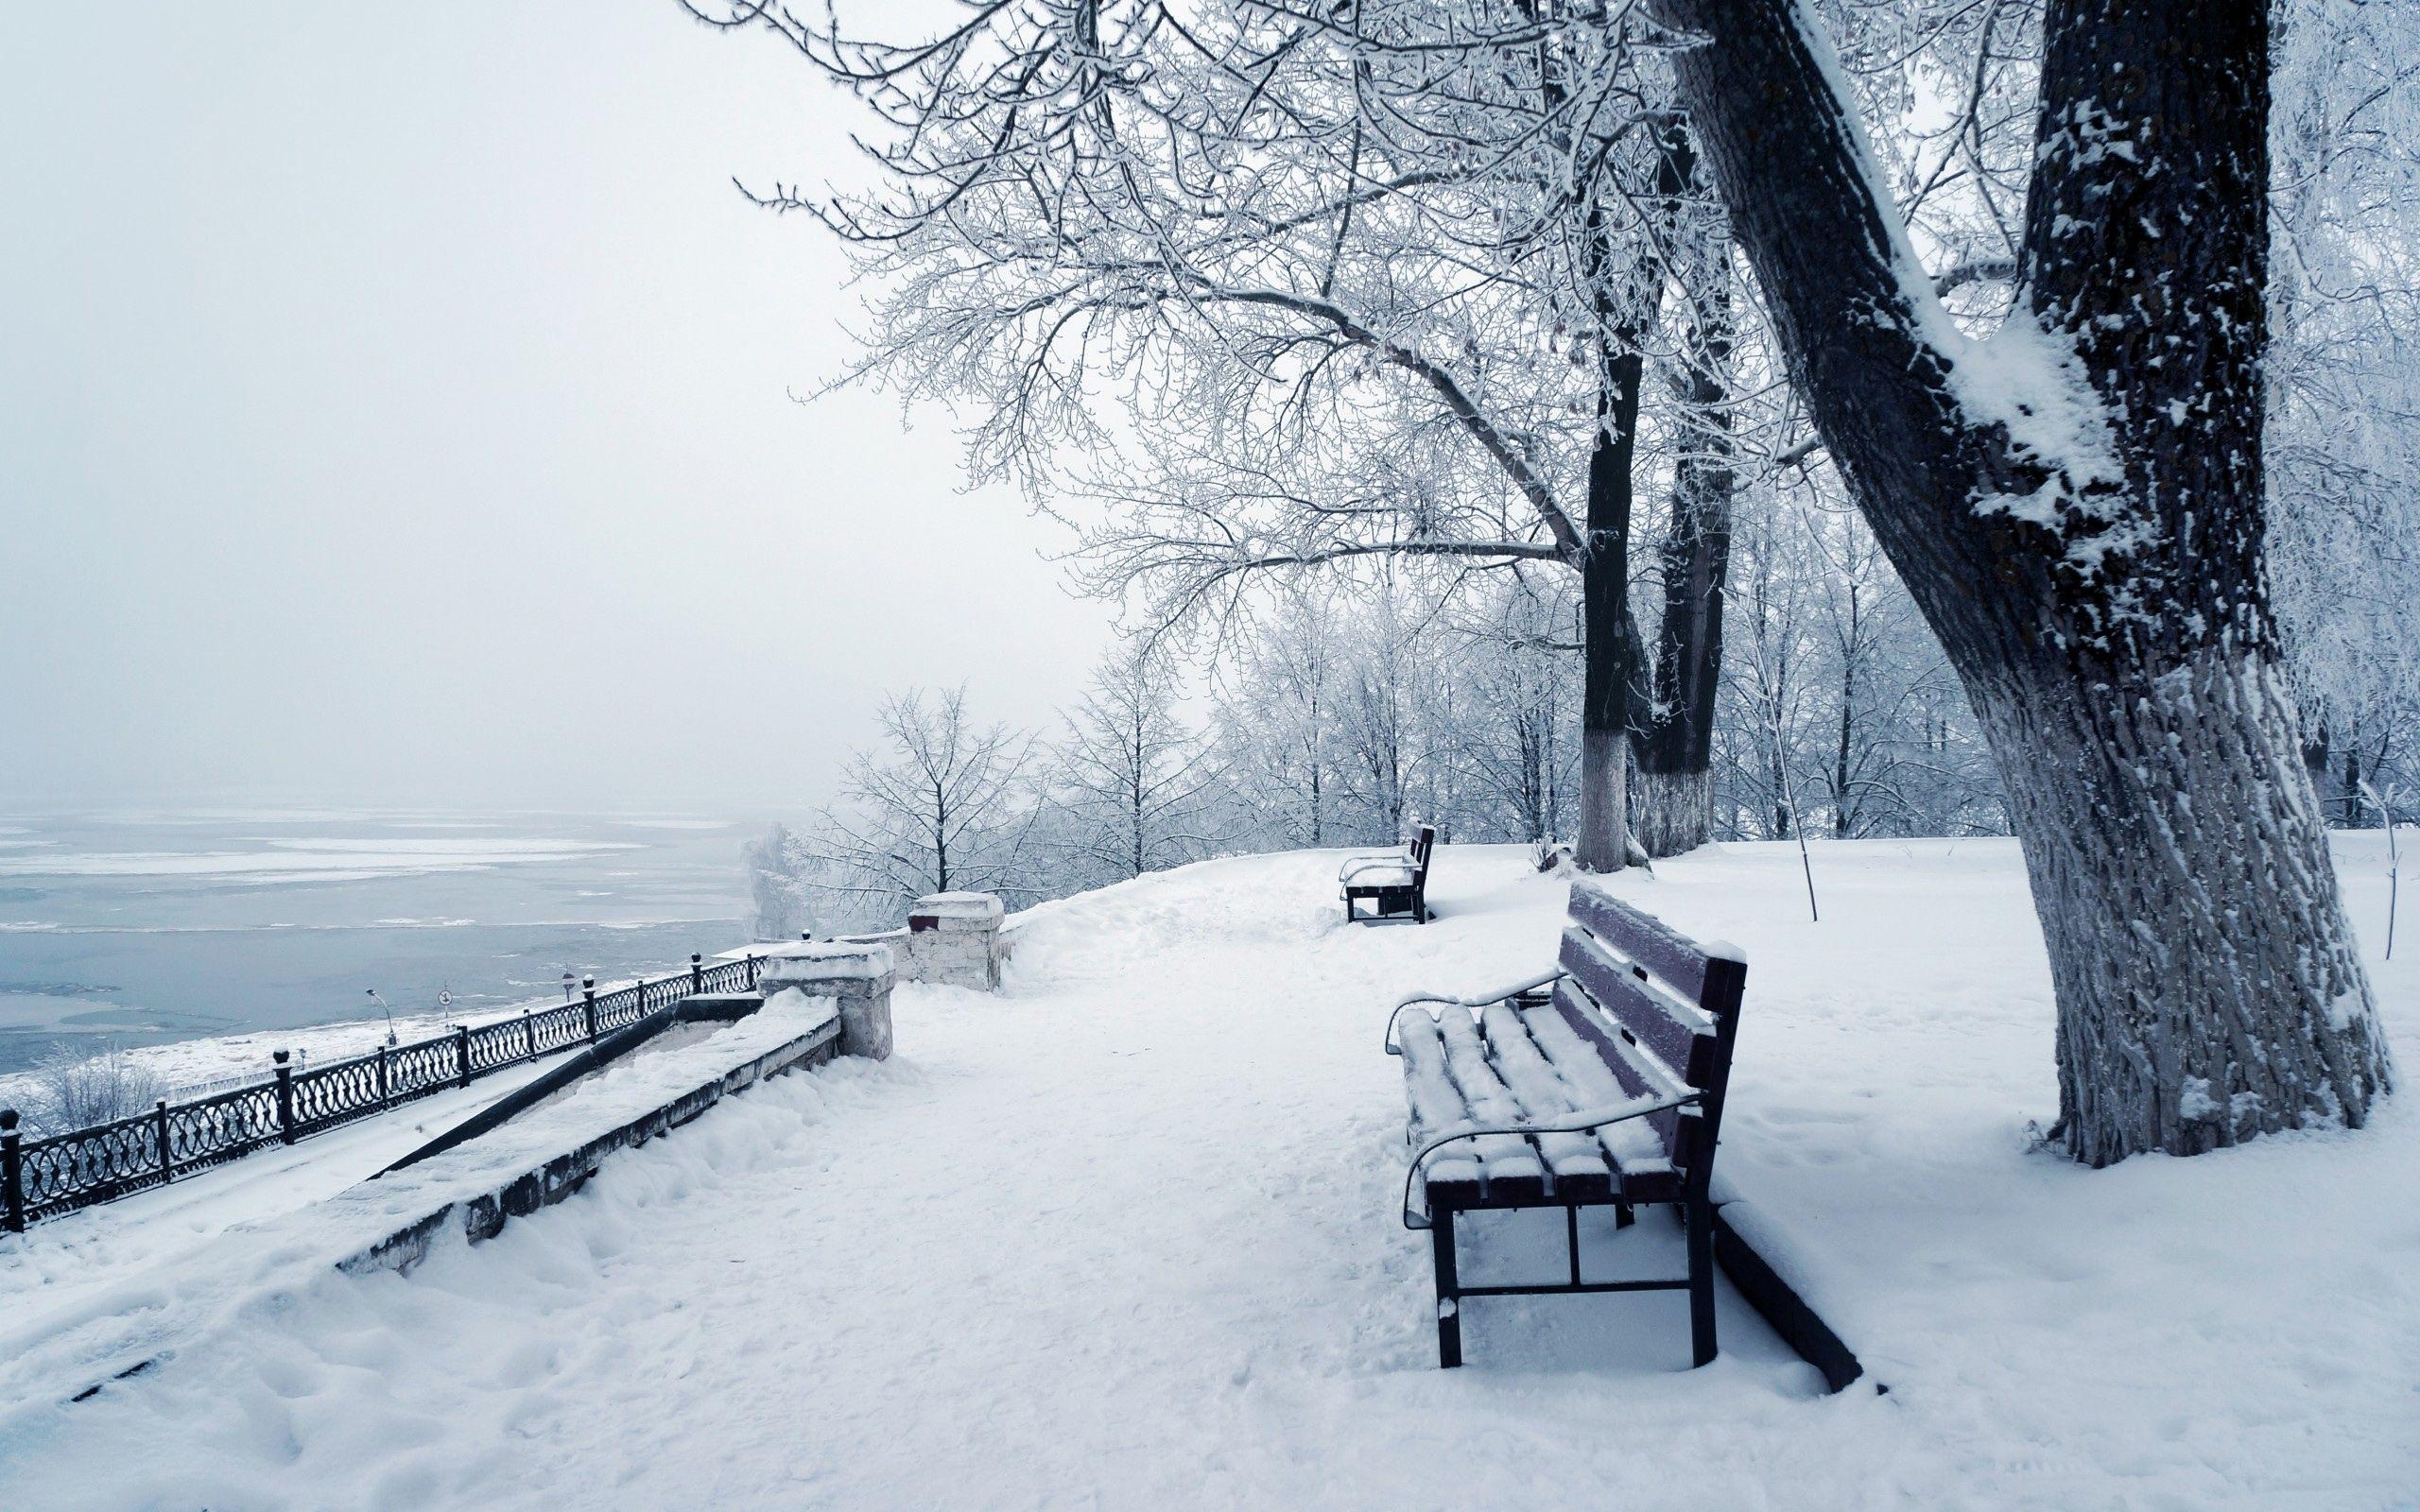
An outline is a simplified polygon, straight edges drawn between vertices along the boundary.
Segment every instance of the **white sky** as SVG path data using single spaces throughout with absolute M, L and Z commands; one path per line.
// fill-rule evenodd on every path
M 1065 542 L 1003 488 L 962 493 L 957 438 L 944 415 L 904 428 L 894 401 L 873 392 L 792 404 L 849 358 L 842 257 L 820 226 L 750 208 L 730 184 L 856 175 L 843 134 L 858 110 L 766 36 L 710 33 L 665 0 L 236 1 L 0 8 L 0 804 L 250 796 L 335 801 L 787 811 L 819 800 L 884 688 L 967 679 L 984 713 L 1036 723 L 1075 692 L 1106 638 L 1107 609 L 1068 599 L 1039 552 Z

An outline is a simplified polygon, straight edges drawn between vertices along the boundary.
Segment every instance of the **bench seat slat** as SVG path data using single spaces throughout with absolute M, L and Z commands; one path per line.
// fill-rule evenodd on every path
M 1530 1122 L 1553 1122 L 1586 1107 L 1534 1043 L 1526 1025 L 1526 1015 L 1504 1002 L 1484 1008 L 1480 1024 L 1492 1065 L 1525 1116 Z M 1559 1194 L 1570 1182 L 1593 1180 L 1599 1192 L 1608 1188 L 1612 1171 L 1598 1141 L 1583 1131 L 1554 1131 L 1531 1136 L 1555 1177 Z
M 1446 1070 L 1445 1052 L 1436 1020 L 1424 1013 L 1409 1012 L 1399 1015 L 1396 1036 L 1405 1064 L 1406 1085 L 1411 1113 L 1408 1129 L 1408 1143 L 1418 1148 L 1445 1129 L 1471 1121 L 1469 1108 Z M 1430 1156 L 1425 1177 L 1431 1187 L 1467 1188 L 1475 1195 L 1479 1190 L 1481 1174 L 1478 1148 L 1467 1138 L 1441 1147 Z
M 1592 1106 L 1561 1075 L 1533 1040 L 1527 1026 L 1531 1015 L 1501 1001 L 1483 1009 L 1480 1026 L 1494 1065 L 1530 1121 L 1553 1122 Z M 1532 1136 L 1555 1177 L 1557 1196 L 1570 1201 L 1602 1201 L 1616 1194 L 1618 1168 L 1595 1134 L 1582 1131 L 1557 1131 Z
M 1600 1105 L 1643 1096 L 1669 1097 L 1686 1090 L 1657 1066 L 1650 1073 L 1651 1062 L 1610 1033 L 1592 1005 L 1566 981 L 1558 984 L 1550 1007 L 1530 1026 L 1541 1050 L 1569 1080 Z M 1669 1173 L 1678 1127 L 1676 1112 L 1668 1109 L 1606 1128 L 1599 1136 L 1624 1173 L 1655 1169 Z
M 1524 1122 L 1524 1111 L 1492 1065 L 1468 1009 L 1448 1006 L 1437 1021 L 1450 1073 L 1477 1122 L 1509 1125 Z M 1546 1165 L 1537 1147 L 1527 1138 L 1514 1135 L 1485 1135 L 1476 1137 L 1488 1195 L 1495 1197 L 1544 1197 L 1549 1190 Z

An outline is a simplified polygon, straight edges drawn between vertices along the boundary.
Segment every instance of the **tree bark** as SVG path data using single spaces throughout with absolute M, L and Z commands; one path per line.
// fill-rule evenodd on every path
M 1588 468 L 1585 550 L 1582 562 L 1583 667 L 1580 829 L 1574 862 L 1585 871 L 1613 872 L 1627 867 L 1630 850 L 1627 783 L 1634 636 L 1628 602 L 1630 525 L 1634 498 L 1633 474 L 1643 366 L 1636 318 L 1623 310 L 1599 253 L 1592 257 L 1592 278 L 1601 335 L 1599 418 Z M 1605 233 L 1600 217 L 1591 213 L 1587 234 L 1596 248 Z
M 1730 403 L 1733 336 L 1728 237 L 1704 232 L 1682 264 L 1682 297 L 1688 301 L 1692 326 L 1684 348 L 1692 355 L 1681 384 L 1685 427 L 1673 478 L 1670 528 L 1660 552 L 1664 598 L 1647 695 L 1639 703 L 1634 742 L 1637 785 L 1633 807 L 1637 840 L 1651 858 L 1678 854 L 1705 844 L 1710 833 L 1712 734 L 1721 660 L 1722 613 L 1736 480 Z M 1668 150 L 1680 181 L 1694 188 L 1701 177 L 1685 128 L 1675 126 L 1667 133 Z
M 1712 786 L 1709 765 L 1661 770 L 1651 767 L 1641 747 L 1631 798 L 1634 835 L 1642 850 L 1652 859 L 1681 854 L 1705 844 L 1710 834 Z
M 1675 60 L 1693 126 L 1765 294 L 1792 378 L 1868 521 L 1962 678 L 2005 782 L 2053 970 L 2063 1136 L 2071 1154 L 2097 1166 L 2146 1149 L 2188 1154 L 2311 1122 L 2359 1125 L 2391 1080 L 2367 982 L 2343 916 L 2266 595 L 2262 448 L 2269 36 L 2262 6 L 2169 0 L 2050 0 L 2018 310 L 1991 343 L 1969 342 L 1948 322 L 1904 237 L 1817 26 L 1795 0 L 1660 0 L 1667 20 L 1707 40 Z
M 1859 600 L 1858 583 L 1848 584 L 1849 626 L 1841 645 L 1841 685 L 1832 782 L 1835 838 L 1848 838 L 1854 818 L 1850 796 L 1853 768 L 1853 742 L 1858 690 L 1857 674 L 1862 647 L 1858 623 Z

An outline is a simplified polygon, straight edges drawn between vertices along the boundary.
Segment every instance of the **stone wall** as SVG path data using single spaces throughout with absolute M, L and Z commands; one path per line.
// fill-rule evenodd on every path
M 957 986 L 983 991 L 995 991 L 1000 985 L 1002 954 L 1000 933 L 1005 909 L 997 897 L 990 894 L 959 892 L 930 895 L 918 900 L 910 910 L 906 931 L 886 938 L 897 954 L 899 972 L 908 980 Z
M 757 984 L 767 1001 L 781 992 L 795 989 L 809 997 L 826 997 L 836 1000 L 842 1026 L 840 1054 L 887 1059 L 893 1044 L 890 999 L 897 974 L 891 951 L 884 944 L 856 942 L 802 943 L 778 947 L 763 955 Z

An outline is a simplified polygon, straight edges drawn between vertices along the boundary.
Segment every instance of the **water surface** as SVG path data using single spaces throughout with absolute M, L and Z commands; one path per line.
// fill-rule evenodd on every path
M 562 975 L 651 973 L 740 942 L 751 912 L 739 849 L 754 827 L 724 818 L 338 810 L 217 810 L 0 814 L 0 1073 L 22 1068 L 56 1043 L 142 1045 L 377 1015 L 373 988 L 396 1014 L 478 1018 L 540 994 L 560 998 Z

